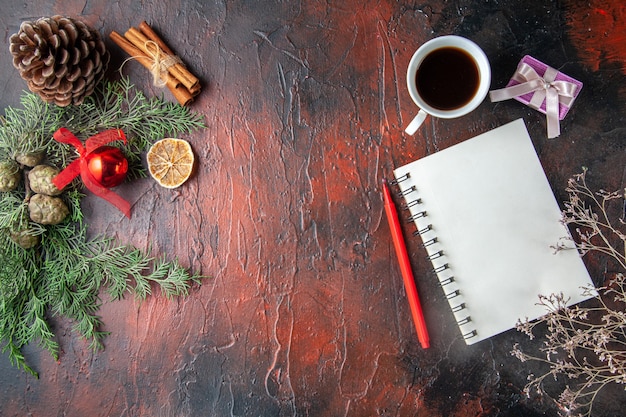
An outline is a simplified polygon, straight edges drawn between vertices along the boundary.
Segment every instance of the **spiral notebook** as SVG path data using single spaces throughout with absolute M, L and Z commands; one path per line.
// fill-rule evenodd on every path
M 569 230 L 560 222 L 561 212 L 541 165 L 523 120 L 520 119 L 393 170 L 395 181 L 400 189 L 424 246 L 466 343 L 473 344 L 515 327 L 519 320 L 533 320 L 547 313 L 545 307 L 537 305 L 540 295 L 563 294 L 571 306 L 593 296 L 584 294 L 583 288 L 593 288 L 593 284 L 579 254 L 569 239 Z M 573 249 L 555 252 L 554 245 L 568 243 Z

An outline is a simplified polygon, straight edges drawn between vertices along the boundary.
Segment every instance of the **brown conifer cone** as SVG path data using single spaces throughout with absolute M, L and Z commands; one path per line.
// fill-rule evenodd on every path
M 62 106 L 82 104 L 83 100 L 93 92 L 97 83 L 103 78 L 110 56 L 99 33 L 82 22 L 74 19 L 57 15 L 36 20 L 22 22 L 19 31 L 10 37 L 10 51 L 13 56 L 13 65 L 18 69 L 21 76 L 27 81 L 29 89 L 40 96 L 45 101 Z

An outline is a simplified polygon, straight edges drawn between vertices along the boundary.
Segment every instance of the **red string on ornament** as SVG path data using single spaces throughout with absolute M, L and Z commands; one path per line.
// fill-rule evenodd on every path
M 75 178 L 80 175 L 83 182 L 86 187 L 97 196 L 106 200 L 120 210 L 126 217 L 130 218 L 130 204 L 125 200 L 114 192 L 98 183 L 88 169 L 86 156 L 98 148 L 111 142 L 118 140 L 123 140 L 126 144 L 126 138 L 124 132 L 119 129 L 112 129 L 96 134 L 85 141 L 85 145 L 71 132 L 65 128 L 60 128 L 52 135 L 57 142 L 69 144 L 75 147 L 79 154 L 79 158 L 72 162 L 52 180 L 57 188 L 62 189 L 71 182 Z

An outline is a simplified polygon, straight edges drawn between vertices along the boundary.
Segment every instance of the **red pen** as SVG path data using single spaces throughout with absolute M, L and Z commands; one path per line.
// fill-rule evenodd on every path
M 387 183 L 383 179 L 383 196 L 385 209 L 392 236 L 393 241 L 405 287 L 419 342 L 424 350 L 430 346 L 429 336 L 418 295 L 416 286 L 405 244 L 396 209 L 391 197 Z

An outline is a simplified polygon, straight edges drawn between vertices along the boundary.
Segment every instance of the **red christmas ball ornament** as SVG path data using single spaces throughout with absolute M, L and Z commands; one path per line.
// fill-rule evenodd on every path
M 111 188 L 120 185 L 126 177 L 128 169 L 128 162 L 122 152 L 118 148 L 111 146 L 101 146 L 96 149 L 85 156 L 88 171 L 97 183 L 106 188 Z

